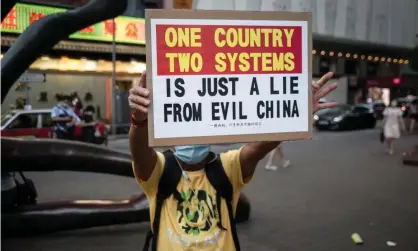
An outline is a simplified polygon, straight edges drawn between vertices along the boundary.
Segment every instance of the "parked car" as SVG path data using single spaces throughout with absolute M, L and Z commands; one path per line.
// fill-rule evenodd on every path
M 364 104 L 354 105 L 340 105 L 336 107 L 332 108 L 325 109 L 318 112 L 314 115 L 314 125 L 317 129 L 322 130 L 338 130 L 353 129 L 374 128 L 376 124 L 376 119 L 374 115 L 373 109 Z
M 13 110 L 1 115 L 1 135 L 7 137 L 16 137 L 33 136 L 37 138 L 54 138 L 53 122 L 51 116 L 51 109 L 36 109 L 32 110 Z M 96 124 L 95 141 L 96 144 L 107 144 L 107 130 L 104 123 L 100 122 Z M 77 124 L 74 133 L 75 139 L 81 141 L 81 126 Z

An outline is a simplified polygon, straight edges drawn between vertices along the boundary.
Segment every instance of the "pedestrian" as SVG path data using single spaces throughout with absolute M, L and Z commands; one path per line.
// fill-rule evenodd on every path
M 404 123 L 402 117 L 402 110 L 398 107 L 397 106 L 397 100 L 392 100 L 390 106 L 386 108 L 383 112 L 384 119 L 383 122 L 383 131 L 384 135 L 387 145 L 387 151 L 391 156 L 394 152 L 394 140 L 400 138 L 400 128 L 404 129 L 405 128 Z
M 141 186 L 147 197 L 150 205 L 150 220 L 152 228 L 149 232 L 143 250 L 147 250 L 152 242 L 152 251 L 175 250 L 198 250 L 211 251 L 220 250 L 239 251 L 240 247 L 233 217 L 237 204 L 241 189 L 251 180 L 258 162 L 281 143 L 279 142 L 259 142 L 247 143 L 237 150 L 233 150 L 216 155 L 211 151 L 211 145 L 196 145 L 174 146 L 174 151 L 168 150 L 163 153 L 157 151 L 148 145 L 148 131 L 147 114 L 150 103 L 149 92 L 145 87 L 146 77 L 146 71 L 141 76 L 139 83 L 130 90 L 129 103 L 132 110 L 131 125 L 129 133 L 129 143 L 133 161 L 133 169 L 136 179 Z M 337 87 L 335 83 L 321 89 L 334 74 L 328 73 L 317 82 L 312 84 L 313 112 L 324 108 L 335 107 L 337 103 L 327 103 L 319 104 L 318 101 Z
M 93 106 L 92 105 L 88 105 L 85 109 L 83 109 L 80 120 L 82 121 L 81 125 L 82 129 L 82 141 L 85 142 L 90 143 L 94 143 L 95 131 L 95 125 L 96 125 L 94 117 L 95 110 Z
M 74 112 L 71 106 L 68 105 L 68 96 L 61 94 L 56 94 L 57 104 L 52 108 L 51 117 L 55 125 L 55 134 L 58 139 L 73 140 L 74 138 L 74 133 L 75 125 L 79 120 L 78 116 Z
M 418 118 L 418 98 L 416 98 L 412 101 L 411 102 L 409 106 L 408 115 L 408 116 L 410 120 L 410 130 L 411 134 L 413 132 L 415 127 L 416 121 Z
M 81 116 L 82 112 L 83 106 L 82 102 L 77 92 L 75 91 L 69 95 L 69 100 L 74 111 L 77 116 Z
M 282 167 L 285 168 L 289 167 L 290 165 L 290 161 L 285 159 L 284 156 L 281 145 L 279 145 L 269 153 L 267 163 L 265 167 L 265 169 L 274 171 L 277 170 L 277 166 L 275 165 L 273 165 L 273 160 L 275 155 L 277 155 L 282 162 Z M 324 103 L 323 101 L 322 103 Z

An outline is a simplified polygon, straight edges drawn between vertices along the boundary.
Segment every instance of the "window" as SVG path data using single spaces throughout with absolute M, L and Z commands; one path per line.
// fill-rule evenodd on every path
M 42 128 L 53 127 L 53 120 L 52 122 L 51 114 L 49 113 L 43 113 L 41 114 L 42 118 Z
M 3 126 L 14 116 L 15 112 L 7 112 L 9 113 L 5 113 L 1 115 L 1 126 Z
M 38 116 L 38 114 L 32 114 L 26 113 L 28 114 L 20 114 L 18 117 L 13 120 L 9 126 L 9 129 L 24 129 L 37 128 Z

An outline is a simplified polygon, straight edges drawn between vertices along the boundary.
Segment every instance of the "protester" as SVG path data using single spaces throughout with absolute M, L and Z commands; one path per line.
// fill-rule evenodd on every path
M 213 154 L 209 145 L 174 146 L 175 151 L 158 152 L 148 146 L 147 112 L 150 104 L 149 91 L 145 88 L 146 72 L 143 72 L 139 84 L 130 90 L 129 103 L 132 110 L 132 122 L 129 134 L 130 149 L 133 160 L 133 169 L 136 179 L 142 187 L 150 203 L 150 215 L 153 232 L 149 232 L 144 250 L 148 249 L 151 240 L 153 250 L 203 250 L 207 251 L 216 250 L 240 250 L 233 217 L 241 189 L 251 180 L 258 162 L 281 143 L 279 142 L 260 142 L 248 143 L 237 150 L 233 150 L 219 154 L 220 158 Z M 328 73 L 317 82 L 312 85 L 313 111 L 336 106 L 336 103 L 325 103 L 319 104 L 318 100 L 337 88 L 336 84 L 321 88 L 334 74 Z
M 72 92 L 70 95 L 70 99 L 71 105 L 74 111 L 74 112 L 77 116 L 81 116 L 83 107 L 83 105 L 79 96 L 77 92 Z
M 52 109 L 51 116 L 52 120 L 55 124 L 55 133 L 57 138 L 62 139 L 71 140 L 74 138 L 74 134 L 75 124 L 80 121 L 78 117 L 74 112 L 72 108 L 68 104 L 68 96 L 61 94 L 57 94 L 56 97 L 57 103 Z
M 282 162 L 282 167 L 285 168 L 289 167 L 290 165 L 290 161 L 285 159 L 284 156 L 281 145 L 278 145 L 278 147 L 272 150 L 268 156 L 268 158 L 267 163 L 265 167 L 267 170 L 271 170 L 273 171 L 277 170 L 277 166 L 275 165 L 273 165 L 273 160 L 275 155 L 277 155 L 280 159 Z M 324 103 L 323 101 L 322 103 Z
M 82 122 L 81 124 L 82 128 L 82 141 L 89 143 L 94 143 L 95 131 L 95 125 L 96 125 L 94 117 L 95 110 L 93 106 L 89 104 L 82 112 L 81 118 L 80 118 Z
M 409 114 L 410 124 L 410 129 L 409 129 L 411 133 L 413 132 L 415 127 L 416 121 L 418 118 L 418 99 L 416 98 L 410 103 L 409 107 L 408 116 Z
M 383 131 L 384 135 L 387 145 L 387 151 L 391 156 L 394 152 L 394 148 L 393 144 L 394 144 L 393 140 L 400 138 L 400 128 L 404 129 L 405 128 L 404 123 L 402 117 L 402 110 L 398 107 L 397 106 L 397 101 L 393 100 L 390 105 L 390 106 L 386 108 L 383 112 L 384 119 L 383 122 Z

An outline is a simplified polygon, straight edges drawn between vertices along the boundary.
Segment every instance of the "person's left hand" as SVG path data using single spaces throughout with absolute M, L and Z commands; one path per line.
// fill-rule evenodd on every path
M 312 112 L 314 113 L 321 109 L 330 108 L 334 107 L 338 105 L 338 103 L 334 102 L 319 103 L 319 100 L 327 95 L 335 89 L 337 88 L 337 83 L 332 83 L 325 87 L 323 86 L 332 78 L 333 74 L 332 72 L 328 72 L 328 73 L 322 76 L 320 80 L 317 81 L 312 83 L 313 106 Z

